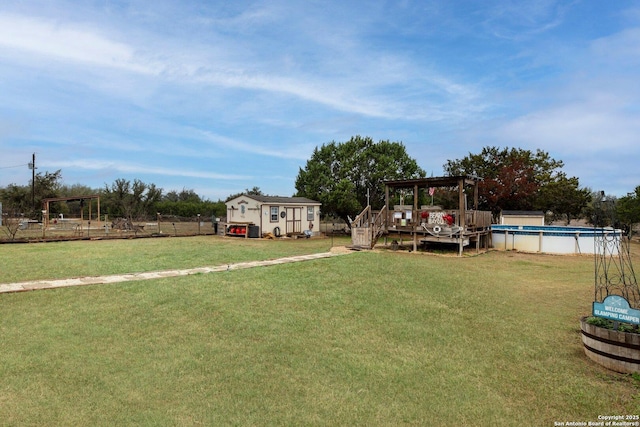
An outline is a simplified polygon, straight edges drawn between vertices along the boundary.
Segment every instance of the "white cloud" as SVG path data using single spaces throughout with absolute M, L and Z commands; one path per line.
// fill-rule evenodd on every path
M 572 1 L 565 2 L 556 0 L 541 0 L 532 2 L 508 1 L 500 1 L 494 6 L 488 6 L 487 17 L 484 23 L 485 28 L 496 37 L 517 40 L 524 40 L 548 31 L 561 25 L 565 17 L 572 6 Z
M 41 55 L 61 60 L 103 67 L 116 68 L 143 74 L 156 74 L 159 70 L 149 64 L 142 63 L 136 56 L 135 49 L 126 44 L 114 41 L 91 30 L 84 29 L 78 26 L 71 26 L 60 23 L 15 15 L 0 14 L 0 46 L 14 50 L 24 51 L 30 54 Z
M 246 180 L 253 178 L 249 175 L 227 174 L 222 174 L 192 169 L 187 169 L 178 167 L 172 168 L 154 167 L 144 163 L 131 163 L 123 161 L 96 160 L 90 159 L 83 159 L 81 160 L 47 161 L 44 166 L 61 169 L 68 168 L 84 170 L 110 170 L 124 173 L 147 174 L 163 176 L 171 176 L 187 178 L 199 178 L 219 180 Z
M 132 73 L 143 78 L 138 84 L 141 88 L 148 88 L 152 80 L 157 84 L 188 85 L 207 87 L 264 91 L 297 100 L 314 103 L 334 110 L 371 117 L 390 119 L 439 120 L 452 113 L 457 107 L 470 105 L 477 97 L 477 89 L 436 72 L 426 74 L 405 57 L 364 49 L 356 41 L 347 42 L 342 38 L 342 54 L 338 55 L 332 50 L 318 43 L 314 61 L 321 69 L 312 68 L 287 70 L 280 61 L 260 51 L 260 45 L 248 48 L 242 42 L 218 34 L 216 43 L 224 44 L 227 49 L 191 41 L 185 48 L 185 40 L 163 38 L 156 35 L 139 36 L 126 43 L 117 40 L 107 31 L 96 30 L 93 25 L 66 22 L 6 14 L 0 14 L 0 46 L 14 54 L 27 53 L 21 58 L 36 67 L 48 67 L 37 56 L 43 57 L 71 67 L 79 65 L 101 69 Z M 84 75 L 79 69 L 74 78 L 94 87 L 124 95 L 124 91 L 118 88 L 118 82 L 130 89 L 135 89 L 135 83 L 122 76 Z M 301 62 L 308 59 L 307 53 L 283 45 L 285 61 Z M 268 19 L 273 15 L 273 11 L 255 11 L 231 20 L 244 22 L 248 19 Z M 430 94 L 427 98 L 419 96 L 424 90 Z M 135 90 L 129 90 L 131 98 L 137 96 Z M 328 40 L 335 36 L 327 34 L 323 40 Z M 226 24 L 236 28 L 238 22 Z M 230 53 L 239 48 L 240 53 Z
M 635 27 L 627 29 L 607 37 L 599 38 L 592 43 L 592 52 L 605 63 L 612 60 L 619 61 L 626 63 L 637 64 L 640 60 L 640 28 Z
M 263 182 L 284 185 L 262 178 L 287 175 L 290 186 L 299 164 L 306 160 L 316 145 L 360 134 L 379 139 L 403 140 L 409 149 L 424 155 L 429 168 L 440 167 L 444 158 L 461 157 L 483 144 L 545 149 L 568 164 L 592 164 L 593 160 L 618 159 L 621 152 L 636 156 L 640 91 L 637 80 L 640 51 L 640 28 L 624 28 L 613 19 L 636 22 L 615 7 L 560 0 L 526 3 L 510 1 L 448 3 L 436 2 L 327 2 L 196 2 L 162 1 L 150 8 L 144 1 L 79 4 L 70 0 L 40 1 L 35 5 L 19 1 L 0 6 L 0 147 L 6 147 L 29 143 L 42 148 L 42 158 L 51 161 L 52 167 L 79 170 L 74 176 L 150 173 L 188 183 L 201 179 L 227 179 L 228 187 L 250 188 Z M 73 152 L 82 162 L 64 162 L 62 152 Z M 603 21 L 593 11 L 614 10 Z M 251 177 L 223 171 L 250 171 Z M 587 24 L 597 22 L 597 30 L 585 30 Z M 591 19 L 574 27 L 579 16 Z M 591 42 L 584 35 L 599 35 Z
M 503 141 L 513 141 L 510 143 L 527 147 L 538 147 L 565 153 L 574 150 L 580 150 L 584 152 L 596 153 L 605 150 L 623 150 L 637 146 L 637 136 L 640 132 L 640 124 L 635 116 L 625 114 L 619 111 L 603 109 L 581 104 L 564 106 L 543 110 L 513 119 L 497 130 L 496 135 Z
M 621 31 L 610 36 L 594 40 L 586 51 L 574 53 L 572 60 L 565 64 L 565 69 L 560 81 L 546 87 L 547 92 L 538 94 L 539 99 L 545 99 L 546 106 L 513 121 L 504 128 L 512 136 L 521 135 L 521 138 L 533 139 L 540 135 L 540 140 L 556 146 L 562 142 L 573 144 L 587 150 L 620 149 L 635 147 L 640 129 L 640 123 L 638 119 L 640 88 L 637 83 L 637 67 L 640 56 L 640 27 Z
M 249 143 L 217 134 L 211 131 L 193 128 L 185 128 L 185 134 L 190 134 L 200 139 L 214 144 L 219 147 L 218 150 L 223 149 L 238 151 L 252 155 L 271 157 L 286 159 L 304 160 L 308 158 L 309 153 L 308 147 L 294 146 L 286 146 L 276 147 Z

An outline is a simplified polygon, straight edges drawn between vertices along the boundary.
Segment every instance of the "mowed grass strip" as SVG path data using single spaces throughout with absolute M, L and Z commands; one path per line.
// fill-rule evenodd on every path
M 180 269 L 219 265 L 237 262 L 269 259 L 328 251 L 332 244 L 347 243 L 346 238 L 326 239 L 287 239 L 274 241 L 258 239 L 230 238 L 215 236 L 198 236 L 194 237 L 175 237 L 61 242 L 8 244 L 0 245 L 0 283 L 10 283 L 24 281 L 145 272 L 172 269 Z
M 566 257 L 494 252 L 480 256 L 460 258 L 386 252 L 361 252 L 342 257 L 291 264 L 160 280 L 1 295 L 0 410 L 7 425 L 405 425 L 552 425 L 556 421 L 596 421 L 599 414 L 640 414 L 640 386 L 632 376 L 611 373 L 585 358 L 579 335 L 579 318 L 589 313 L 593 294 L 593 260 L 589 257 Z

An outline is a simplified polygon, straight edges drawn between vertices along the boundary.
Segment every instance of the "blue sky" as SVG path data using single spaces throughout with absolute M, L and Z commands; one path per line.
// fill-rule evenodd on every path
M 316 146 L 358 135 L 404 143 L 410 156 L 429 174 L 442 175 L 444 163 L 491 146 L 542 149 L 565 164 L 563 171 L 579 178 L 582 186 L 622 197 L 640 184 L 640 4 L 634 1 L 345 1 L 233 1 L 3 0 L 0 4 L 0 187 L 13 183 L 27 185 L 31 175 L 26 165 L 35 151 L 38 172 L 61 170 L 64 183 L 100 188 L 122 178 L 156 184 L 166 192 L 186 188 L 214 201 L 258 185 L 265 194 L 287 196 L 295 193 L 295 179 Z

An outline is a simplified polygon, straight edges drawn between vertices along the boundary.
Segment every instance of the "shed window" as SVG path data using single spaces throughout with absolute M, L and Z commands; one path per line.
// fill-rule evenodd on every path
M 273 206 L 270 208 L 271 216 L 271 222 L 278 222 L 278 218 L 279 210 L 278 206 Z
M 313 221 L 314 219 L 314 207 L 312 206 L 308 206 L 307 209 L 307 220 L 309 221 Z

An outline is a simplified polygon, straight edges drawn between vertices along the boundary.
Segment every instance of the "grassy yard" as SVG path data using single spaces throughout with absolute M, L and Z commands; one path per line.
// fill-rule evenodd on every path
M 531 255 L 503 251 L 462 258 L 385 251 L 356 253 L 330 259 L 170 279 L 0 295 L 0 425 L 384 425 L 553 426 L 555 422 L 598 421 L 598 415 L 640 414 L 640 380 L 608 371 L 585 358 L 580 341 L 579 318 L 589 313 L 593 296 L 593 259 L 588 257 Z M 328 250 L 331 240 L 273 242 L 202 238 L 107 242 L 73 242 L 39 245 L 5 245 L 0 248 L 0 282 L 48 277 L 63 277 L 208 265 Z M 21 273 L 10 270 L 20 264 Z
M 256 260 L 263 260 L 295 255 L 328 251 L 332 244 L 347 244 L 347 238 L 298 240 L 286 239 L 276 241 L 259 239 L 227 238 L 216 236 L 198 236 L 196 237 L 180 237 L 146 238 L 125 240 L 117 239 L 111 240 L 8 244 L 0 245 L 0 283 L 7 283 L 31 280 L 52 279 L 125 273 L 131 273 L 221 265 L 228 263 Z

